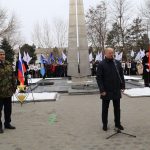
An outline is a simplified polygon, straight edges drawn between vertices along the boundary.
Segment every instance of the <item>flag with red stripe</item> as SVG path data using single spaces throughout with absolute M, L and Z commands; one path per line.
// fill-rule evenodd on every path
M 20 81 L 20 85 L 24 85 L 24 80 L 25 82 L 24 75 L 25 65 L 23 68 L 23 61 L 22 60 L 20 51 L 19 50 L 19 54 L 18 67 L 18 80 Z

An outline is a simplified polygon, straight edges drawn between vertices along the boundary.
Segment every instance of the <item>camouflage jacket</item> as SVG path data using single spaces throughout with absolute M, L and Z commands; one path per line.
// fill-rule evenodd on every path
M 17 87 L 15 74 L 14 74 L 12 65 L 9 62 L 5 61 L 4 63 L 0 62 L 0 97 L 11 97 L 16 90 Z

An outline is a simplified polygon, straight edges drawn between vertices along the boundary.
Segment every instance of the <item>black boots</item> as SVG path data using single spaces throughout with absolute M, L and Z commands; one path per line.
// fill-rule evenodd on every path
M 114 126 L 120 130 L 124 130 L 124 128 L 121 124 L 119 125 Z
M 10 124 L 6 125 L 5 124 L 5 129 L 16 129 L 16 127 L 15 127 Z
M 0 128 L 0 134 L 4 133 L 4 132 L 2 128 Z
M 108 130 L 107 125 L 103 125 L 103 130 L 106 131 Z

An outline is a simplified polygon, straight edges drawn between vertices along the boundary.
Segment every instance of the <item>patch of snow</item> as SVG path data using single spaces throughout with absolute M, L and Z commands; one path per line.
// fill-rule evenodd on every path
M 125 94 L 132 97 L 139 97 L 146 96 L 150 96 L 150 88 L 148 87 L 144 87 L 146 88 L 139 88 L 127 89 L 124 91 L 124 95 Z

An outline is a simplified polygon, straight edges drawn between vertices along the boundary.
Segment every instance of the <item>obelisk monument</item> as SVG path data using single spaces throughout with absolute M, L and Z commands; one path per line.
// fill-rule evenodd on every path
M 68 75 L 75 78 L 81 78 L 89 76 L 91 74 L 90 69 L 89 59 L 88 46 L 87 35 L 85 23 L 85 17 L 84 13 L 83 0 L 70 0 L 69 21 L 69 27 L 68 46 L 68 58 L 67 56 L 68 62 Z

